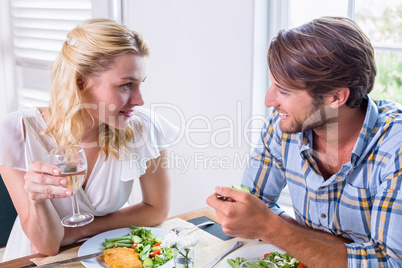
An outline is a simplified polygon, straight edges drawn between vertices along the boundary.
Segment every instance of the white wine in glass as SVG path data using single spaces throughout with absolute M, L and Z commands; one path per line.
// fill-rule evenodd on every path
M 93 221 L 94 217 L 91 213 L 80 213 L 76 193 L 85 181 L 87 173 L 87 159 L 83 147 L 75 145 L 70 145 L 54 149 L 50 152 L 49 159 L 49 163 L 58 167 L 61 169 L 61 173 L 58 177 L 63 177 L 67 179 L 68 183 L 66 188 L 73 190 L 72 203 L 73 214 L 64 217 L 61 221 L 61 225 L 68 227 L 77 227 L 85 225 Z

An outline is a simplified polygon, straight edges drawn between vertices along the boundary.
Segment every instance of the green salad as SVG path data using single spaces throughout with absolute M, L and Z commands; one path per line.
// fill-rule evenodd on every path
M 259 260 L 268 260 L 274 263 L 279 267 L 288 268 L 306 268 L 301 262 L 292 257 L 288 254 L 283 254 L 276 252 L 272 252 L 264 255 L 262 259 Z M 227 259 L 228 263 L 234 268 L 239 268 L 240 264 L 246 261 L 247 261 L 247 259 L 242 257 L 236 257 L 236 259 Z M 252 267 L 266 267 L 266 263 L 257 261 L 255 262 L 254 262 Z
M 128 227 L 132 230 L 124 236 L 107 239 L 102 243 L 105 249 L 117 247 L 126 247 L 135 249 L 138 252 L 144 268 L 154 268 L 162 265 L 173 258 L 173 250 L 170 248 L 161 248 L 161 240 L 153 235 L 150 229 L 147 229 L 143 227 L 138 227 L 131 225 Z

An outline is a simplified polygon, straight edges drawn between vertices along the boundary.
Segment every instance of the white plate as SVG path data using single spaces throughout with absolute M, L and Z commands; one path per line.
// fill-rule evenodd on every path
M 132 230 L 128 228 L 122 228 L 113 230 L 101 233 L 92 237 L 82 244 L 78 251 L 78 257 L 98 252 L 104 248 L 102 244 L 106 238 L 110 238 L 119 237 L 129 233 Z M 105 267 L 98 261 L 99 257 L 96 258 L 85 260 L 81 262 L 85 267 L 90 268 L 100 268 Z M 164 229 L 154 228 L 148 228 L 146 229 L 150 229 L 153 235 L 158 238 L 163 239 L 165 235 L 167 235 L 169 231 Z M 165 264 L 159 267 L 163 268 L 169 265 L 172 267 L 173 259 Z
M 236 257 L 242 257 L 247 259 L 248 260 L 253 260 L 262 259 L 264 258 L 264 254 L 276 251 L 282 254 L 286 252 L 283 250 L 273 245 L 269 244 L 264 244 L 260 245 L 252 246 L 249 247 L 241 248 L 226 256 L 220 263 L 220 268 L 232 268 L 232 267 L 227 261 L 227 259 L 236 259 Z

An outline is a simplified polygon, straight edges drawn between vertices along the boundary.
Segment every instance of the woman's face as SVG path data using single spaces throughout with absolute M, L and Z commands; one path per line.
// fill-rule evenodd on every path
M 124 54 L 116 57 L 108 70 L 100 73 L 94 77 L 90 78 L 91 87 L 85 91 L 84 98 L 86 110 L 90 113 L 95 121 L 95 126 L 104 123 L 116 129 L 123 129 L 127 126 L 136 106 L 142 106 L 144 103 L 141 93 L 141 86 L 146 77 L 146 58 L 141 56 L 132 55 L 128 54 Z M 91 119 L 89 124 L 92 125 Z

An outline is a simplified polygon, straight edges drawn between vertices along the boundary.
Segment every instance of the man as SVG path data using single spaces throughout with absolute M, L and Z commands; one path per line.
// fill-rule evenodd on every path
M 207 198 L 207 203 L 216 210 L 224 230 L 228 235 L 249 238 L 256 238 L 279 247 L 309 267 L 402 267 L 402 135 L 402 119 L 400 105 L 387 101 L 374 101 L 367 95 L 373 88 L 376 72 L 373 49 L 368 39 L 354 22 L 346 18 L 324 17 L 288 31 L 281 31 L 272 42 L 268 51 L 268 62 L 272 84 L 268 90 L 265 101 L 266 107 L 274 107 L 261 134 L 260 146 L 255 149 L 243 178 L 242 185 L 251 189 L 252 194 L 226 187 L 216 187 L 216 193 Z M 287 183 L 291 195 L 296 221 L 286 215 L 276 203 L 281 191 Z M 230 197 L 234 202 L 223 201 L 216 198 L 217 194 Z

